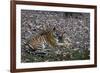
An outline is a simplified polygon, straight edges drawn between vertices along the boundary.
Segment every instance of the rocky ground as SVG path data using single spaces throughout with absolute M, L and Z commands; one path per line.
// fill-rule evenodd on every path
M 66 60 L 64 61 L 71 60 L 85 60 L 91 58 L 89 57 L 90 51 L 89 53 L 90 47 L 90 18 L 90 14 L 88 13 L 79 13 L 63 12 L 56 12 L 42 11 L 26 10 L 21 10 L 21 62 L 42 62 L 49 61 L 47 62 L 54 61 L 61 61 Z M 48 26 L 51 28 L 55 27 L 56 29 L 58 34 L 62 34 L 60 33 L 64 32 L 64 36 L 65 40 L 67 40 L 70 44 L 71 42 L 71 46 L 70 46 L 66 48 L 61 47 L 61 46 L 58 48 L 57 49 L 49 47 L 48 45 L 44 45 L 46 46 L 45 49 L 38 49 L 34 51 L 34 50 L 24 43 L 27 42 L 30 38 L 30 37 L 34 35 L 38 35 L 44 28 L 43 29 L 43 25 Z

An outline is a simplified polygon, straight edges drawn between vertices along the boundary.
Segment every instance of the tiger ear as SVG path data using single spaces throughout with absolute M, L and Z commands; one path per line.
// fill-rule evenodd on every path
M 57 28 L 53 27 L 53 31 L 57 30 L 55 29 Z

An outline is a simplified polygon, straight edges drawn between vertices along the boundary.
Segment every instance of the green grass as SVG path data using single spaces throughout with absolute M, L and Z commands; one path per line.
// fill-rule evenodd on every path
M 23 53 L 25 54 L 21 56 L 22 62 L 42 62 L 49 61 L 47 62 L 56 61 L 62 61 L 75 60 L 85 60 L 90 58 L 89 55 L 89 51 L 87 50 L 86 49 L 81 52 L 80 51 L 80 50 L 66 49 L 62 49 L 58 50 L 60 49 L 54 49 L 56 50 L 50 49 L 52 50 L 47 51 L 43 54 L 39 53 L 41 54 L 35 53 L 33 50 L 34 54 L 26 52 Z M 57 53 L 55 52 L 60 51 Z

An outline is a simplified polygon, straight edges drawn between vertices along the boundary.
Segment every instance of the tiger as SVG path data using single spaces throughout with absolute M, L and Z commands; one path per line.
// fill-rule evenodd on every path
M 40 48 L 38 47 L 42 46 L 42 49 L 44 49 L 47 47 L 44 45 L 48 44 L 47 45 L 52 48 L 56 48 L 60 46 L 65 48 L 69 48 L 67 47 L 71 44 L 69 43 L 64 39 L 63 39 L 63 35 L 65 33 L 62 33 L 61 37 L 60 35 L 60 39 L 59 38 L 59 36 L 55 33 L 57 32 L 55 28 L 55 27 L 52 29 L 47 29 L 43 31 L 37 35 L 33 36 L 29 39 L 27 43 L 30 48 L 34 49 L 35 50 Z M 63 42 L 59 42 L 59 40 L 62 39 L 65 40 Z
M 33 36 L 27 41 L 27 45 L 33 49 L 35 50 L 36 49 L 40 49 L 37 47 L 42 46 L 43 50 L 45 48 L 45 44 L 49 45 L 49 47 L 54 48 L 56 48 L 57 44 L 57 40 L 56 35 L 54 29 L 50 29 L 52 30 L 47 30 L 43 31 L 37 35 Z

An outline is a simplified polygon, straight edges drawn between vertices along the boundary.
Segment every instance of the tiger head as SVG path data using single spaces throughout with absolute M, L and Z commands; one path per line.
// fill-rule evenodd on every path
M 54 44 L 57 48 L 59 46 L 64 48 L 71 48 L 72 44 L 71 42 L 72 42 L 71 39 L 63 34 L 66 34 L 66 32 L 57 30 L 55 27 L 54 28 L 52 28 L 52 30 L 50 32 L 52 32 L 51 34 L 52 34 L 51 40 L 52 40 L 52 44 Z M 49 36 L 50 37 L 50 36 Z M 53 43 L 54 42 L 54 43 Z
M 71 46 L 71 41 L 68 37 L 64 37 L 65 32 L 59 31 L 54 27 L 45 31 L 46 33 L 46 39 L 49 44 L 53 47 L 55 48 L 56 47 L 60 46 L 61 48 L 61 46 L 65 48 L 69 48 L 70 44 Z

